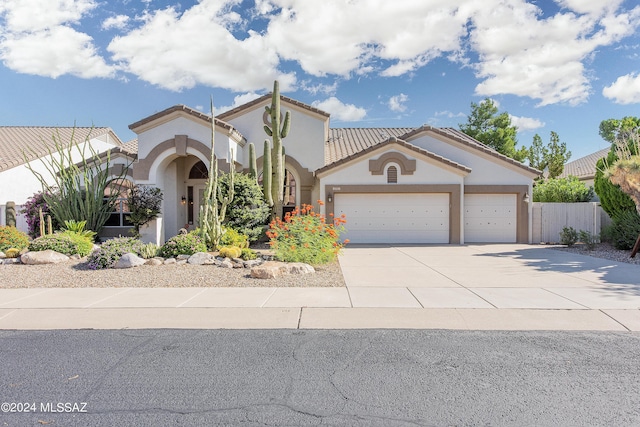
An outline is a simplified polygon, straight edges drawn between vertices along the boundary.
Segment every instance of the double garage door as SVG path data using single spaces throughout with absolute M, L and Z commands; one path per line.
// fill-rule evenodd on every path
M 335 194 L 335 215 L 345 214 L 347 219 L 346 232 L 342 237 L 347 238 L 354 243 L 450 243 L 450 195 L 446 193 L 405 193 L 401 194 L 384 193 L 348 194 Z M 481 242 L 516 242 L 516 196 L 512 194 L 467 194 L 464 199 L 464 231 L 466 243 Z

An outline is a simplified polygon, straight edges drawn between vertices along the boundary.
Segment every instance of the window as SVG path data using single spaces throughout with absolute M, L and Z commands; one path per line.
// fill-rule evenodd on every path
M 389 166 L 387 170 L 387 183 L 397 183 L 397 178 L 398 174 L 397 167 L 395 166 Z
M 131 181 L 124 179 L 120 180 L 112 180 L 105 189 L 104 196 L 110 196 L 114 194 L 118 194 L 118 198 L 116 202 L 115 209 L 110 215 L 104 226 L 131 226 L 131 223 L 126 218 L 129 213 L 129 208 L 127 201 L 128 192 L 134 185 Z
M 206 166 L 203 161 L 200 161 L 193 165 L 193 166 L 190 170 L 188 179 L 208 179 L 208 170 Z

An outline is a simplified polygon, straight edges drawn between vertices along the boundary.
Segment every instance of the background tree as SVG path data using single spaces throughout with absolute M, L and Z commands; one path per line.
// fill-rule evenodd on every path
M 461 131 L 499 152 L 500 153 L 519 161 L 524 160 L 529 153 L 528 149 L 524 147 L 516 150 L 517 140 L 517 127 L 512 125 L 510 116 L 505 112 L 499 113 L 498 108 L 492 99 L 487 98 L 479 104 L 471 102 L 471 112 L 467 119 L 467 123 L 459 125 Z
M 568 161 L 571 156 L 571 152 L 567 150 L 566 143 L 560 141 L 559 135 L 555 132 L 551 131 L 549 144 L 542 146 L 542 140 L 538 134 L 534 135 L 532 144 L 528 151 L 529 165 L 541 171 L 548 170 L 548 178 L 555 178 L 562 174 L 564 168 L 564 164 Z

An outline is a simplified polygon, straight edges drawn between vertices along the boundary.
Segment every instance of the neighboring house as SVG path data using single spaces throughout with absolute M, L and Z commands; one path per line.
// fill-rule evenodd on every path
M 393 129 L 330 129 L 329 114 L 282 95 L 282 111 L 290 110 L 292 117 L 291 129 L 284 141 L 286 153 L 285 211 L 304 203 L 315 205 L 323 214 L 346 215 L 346 237 L 355 243 L 435 243 L 510 242 L 527 243 L 531 241 L 531 207 L 529 203 L 533 182 L 540 172 L 502 155 L 457 130 L 429 127 Z M 130 127 L 138 136 L 137 160 L 133 167 L 133 178 L 136 183 L 157 186 L 164 191 L 163 216 L 143 231 L 147 240 L 161 242 L 176 234 L 182 226 L 196 227 L 209 166 L 211 117 L 183 105 L 177 105 L 134 123 Z M 231 162 L 237 170 L 248 170 L 249 143 L 253 141 L 261 170 L 266 106 L 271 103 L 271 94 L 266 95 L 215 117 L 215 150 L 223 170 L 228 169 Z M 317 200 L 324 201 L 324 206 L 318 206 Z
M 98 154 L 122 146 L 122 143 L 112 130 L 106 127 L 89 128 L 85 127 L 48 127 L 0 126 L 0 224 L 5 224 L 5 206 L 8 201 L 14 201 L 18 206 L 23 204 L 35 193 L 42 190 L 41 183 L 27 166 L 27 161 L 35 171 L 40 173 L 52 183 L 52 175 L 47 171 L 46 165 L 50 159 L 50 153 L 57 154 L 54 138 L 66 149 L 73 139 L 81 148 L 86 139 Z M 80 162 L 83 155 L 75 148 L 72 152 L 73 161 Z M 20 218 L 20 228 L 26 231 L 26 225 L 24 218 Z M 89 154 L 87 149 L 85 155 Z
M 611 149 L 609 146 L 608 148 L 602 149 L 588 155 L 572 161 L 565 164 L 563 172 L 559 177 L 564 178 L 564 177 L 573 176 L 577 177 L 580 181 L 585 183 L 588 186 L 593 186 L 596 172 L 596 164 L 601 158 L 606 158 Z

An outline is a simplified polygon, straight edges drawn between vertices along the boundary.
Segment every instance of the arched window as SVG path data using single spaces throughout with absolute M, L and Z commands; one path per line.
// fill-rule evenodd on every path
M 200 161 L 193 165 L 193 166 L 190 170 L 189 174 L 188 179 L 208 179 L 208 170 L 206 166 L 203 161 Z
M 387 183 L 397 183 L 398 171 L 396 166 L 389 166 L 387 170 Z

